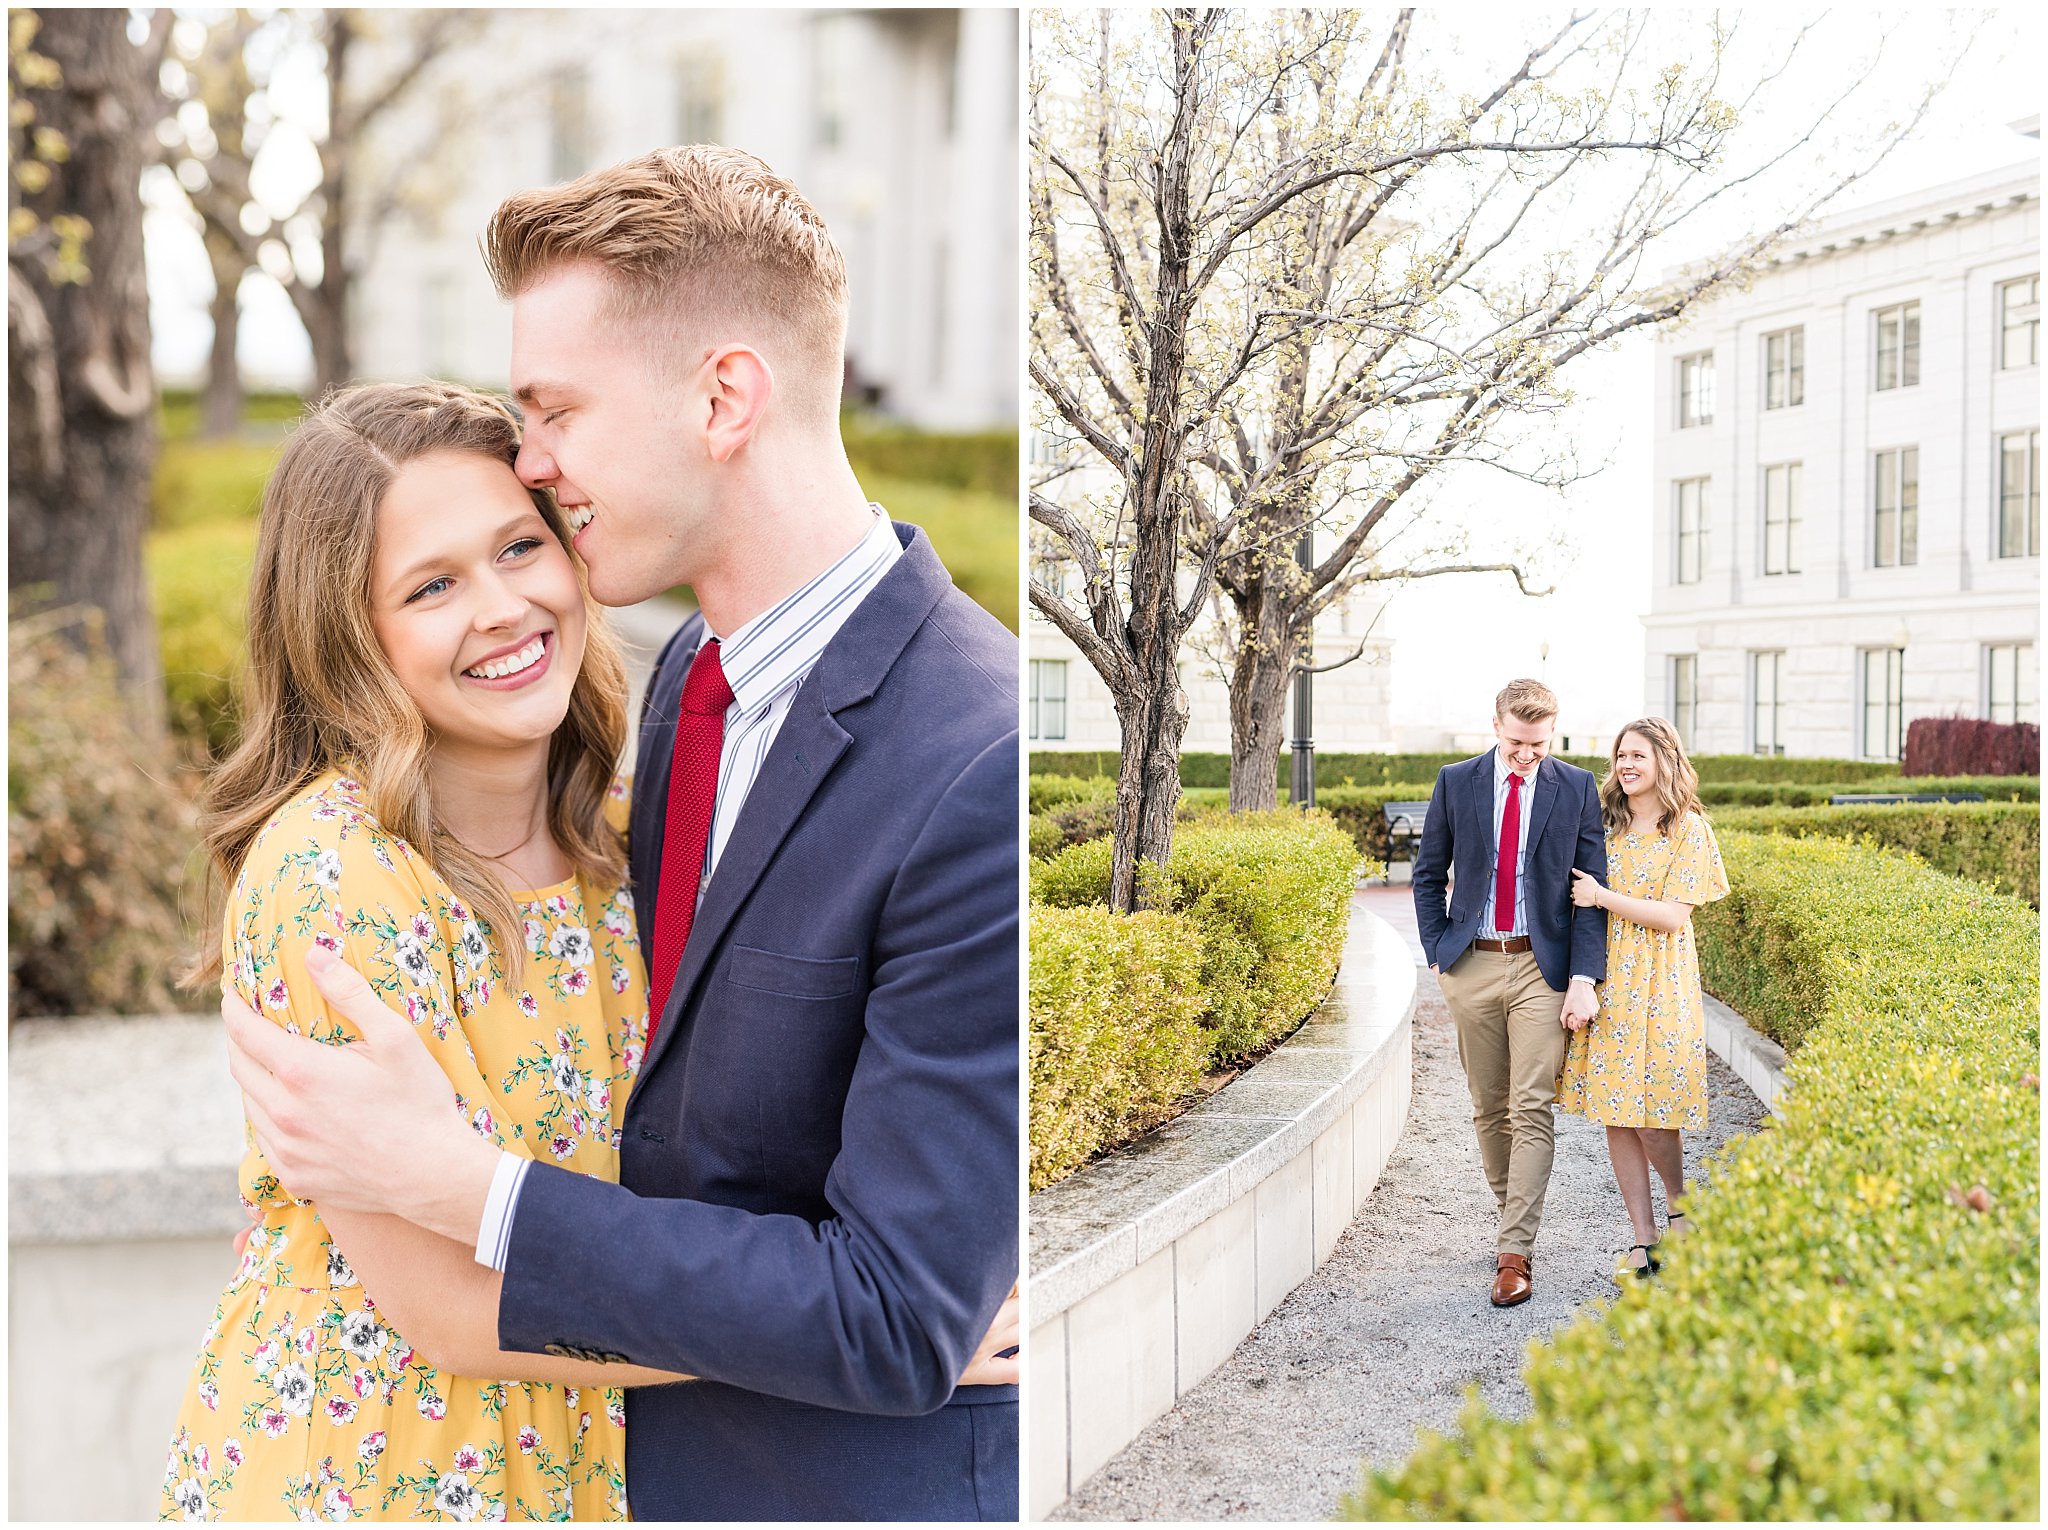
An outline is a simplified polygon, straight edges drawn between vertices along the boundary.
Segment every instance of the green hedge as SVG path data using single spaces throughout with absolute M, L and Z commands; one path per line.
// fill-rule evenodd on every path
M 1305 1017 L 1333 979 L 1347 926 L 1350 896 L 1360 872 L 1359 858 L 1350 837 L 1323 815 L 1282 811 L 1201 819 L 1178 830 L 1164 878 L 1153 888 L 1152 907 L 1192 917 L 1202 930 L 1203 1026 L 1210 1034 L 1212 1062 L 1226 1066 L 1287 1034 Z M 1107 903 L 1112 846 L 1105 838 L 1071 846 L 1032 867 L 1033 902 L 1062 909 Z
M 2037 803 L 1988 802 L 1981 804 L 1902 804 L 1893 806 L 1732 809 L 1714 814 L 1715 829 L 1873 840 L 1886 848 L 1915 854 L 1938 870 L 1991 885 L 2039 907 L 2040 815 Z
M 1751 1018 L 1804 1041 L 1775 1126 L 1735 1143 L 1691 1202 L 1698 1230 L 1670 1253 L 1664 1275 L 1529 1348 L 1530 1418 L 1506 1423 L 1471 1396 L 1454 1436 L 1430 1436 L 1397 1472 L 1373 1474 L 1346 1513 L 1375 1518 L 2039 1520 L 2039 923 L 2026 905 L 1866 845 L 1729 832 L 1721 841 L 1735 893 L 1698 916 L 1709 985 Z
M 1701 755 L 1692 760 L 1704 782 L 1794 782 L 1855 783 L 1898 777 L 1896 762 L 1766 757 L 1739 755 Z M 1405 754 L 1330 752 L 1316 754 L 1318 793 L 1334 787 L 1432 783 L 1441 767 L 1472 757 L 1463 751 Z M 1087 777 L 1116 775 L 1119 763 L 1118 752 L 1033 750 L 1029 759 L 1032 772 Z M 1179 757 L 1183 784 L 1228 787 L 1229 755 L 1191 751 Z M 1560 755 L 1560 759 L 1604 775 L 1607 765 L 1606 756 Z M 1284 790 L 1289 779 L 1290 759 L 1284 750 L 1278 764 L 1278 782 Z M 1860 784 L 1835 788 L 1842 790 L 1869 790 Z
M 145 566 L 158 625 L 172 733 L 193 753 L 223 754 L 233 740 L 236 724 L 236 681 L 241 669 L 246 601 L 256 542 L 255 521 L 201 522 L 153 534 L 145 546 Z
M 1013 429 L 949 433 L 928 432 L 853 415 L 842 416 L 842 435 L 850 462 L 864 486 L 871 476 L 914 480 L 1001 498 L 1015 507 L 1019 478 L 1019 434 Z
M 2040 785 L 2038 777 L 1930 777 L 1910 778 L 1893 775 L 1868 779 L 1802 782 L 1702 782 L 1698 795 L 1706 807 L 1797 807 L 1828 806 L 1832 795 L 1915 792 L 1981 793 L 1987 801 L 2039 801 Z
M 1121 917 L 1105 907 L 1034 907 L 1031 912 L 1029 1000 L 1031 1189 L 1037 1190 L 1069 1173 L 1097 1152 L 1138 1135 L 1173 1114 L 1200 1083 L 1210 1050 L 1210 1036 L 1199 1023 L 1205 1004 L 1200 985 L 1202 933 L 1193 918 L 1150 911 Z

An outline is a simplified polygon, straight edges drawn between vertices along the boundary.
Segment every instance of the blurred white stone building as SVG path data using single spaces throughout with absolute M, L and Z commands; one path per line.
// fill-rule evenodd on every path
M 1005 9 L 817 10 L 591 10 L 503 10 L 436 73 L 458 84 L 413 106 L 379 133 L 391 156 L 422 140 L 423 113 L 442 111 L 456 88 L 468 104 L 440 146 L 404 169 L 413 191 L 401 216 L 349 234 L 365 265 L 355 304 L 357 371 L 367 377 L 437 376 L 504 387 L 510 319 L 483 272 L 476 241 L 497 201 L 516 189 L 558 182 L 662 145 L 710 140 L 748 149 L 795 182 L 822 213 L 847 259 L 853 299 L 848 348 L 853 390 L 891 415 L 931 429 L 1014 425 L 1019 397 L 1017 337 L 1021 214 L 1017 11 Z
M 1673 719 L 1693 751 L 1897 759 L 1912 719 L 1950 715 L 2037 722 L 2036 637 L 2039 621 L 2039 179 L 2033 162 L 1975 176 L 1830 220 L 1790 243 L 1748 290 L 1721 298 L 1656 347 L 1652 606 L 1647 625 L 1646 707 Z

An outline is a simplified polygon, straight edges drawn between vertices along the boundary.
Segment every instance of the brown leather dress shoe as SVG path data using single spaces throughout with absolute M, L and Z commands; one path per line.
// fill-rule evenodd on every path
M 1527 1256 L 1506 1252 L 1498 1254 L 1497 1269 L 1491 1292 L 1491 1303 L 1496 1307 L 1509 1307 L 1527 1301 L 1531 1294 L 1531 1261 Z

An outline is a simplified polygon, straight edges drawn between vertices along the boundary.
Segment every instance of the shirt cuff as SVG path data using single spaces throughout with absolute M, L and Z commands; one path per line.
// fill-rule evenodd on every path
M 501 1151 L 482 1216 L 475 1253 L 475 1262 L 502 1273 L 508 1264 L 510 1238 L 523 1180 L 532 1163 L 531 1159 Z
M 1583 982 L 1588 984 L 1597 988 L 1598 985 L 1596 980 L 1586 975 L 1574 973 L 1571 977 L 1571 981 L 1576 982 Z M 502 1263 L 496 1267 L 503 1269 Z M 479 1256 L 481 1259 L 481 1252 Z

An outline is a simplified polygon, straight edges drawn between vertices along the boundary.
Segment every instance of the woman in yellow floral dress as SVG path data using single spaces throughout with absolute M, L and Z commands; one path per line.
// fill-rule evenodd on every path
M 251 597 L 243 742 L 208 783 L 206 839 L 229 893 L 220 942 L 201 965 L 282 1027 L 339 1045 L 353 1037 L 311 984 L 308 951 L 338 953 L 413 1017 L 476 1130 L 508 1149 L 614 1179 L 623 1108 L 645 1041 L 648 1003 L 625 879 L 623 791 L 612 780 L 624 733 L 624 668 L 583 589 L 557 509 L 515 479 L 516 421 L 499 401 L 461 389 L 432 384 L 354 388 L 329 397 L 295 431 L 266 492 Z M 448 1375 L 408 1340 L 479 1270 L 471 1251 L 385 1218 L 322 1214 L 284 1191 L 253 1147 L 241 1167 L 241 1193 L 257 1222 L 203 1341 L 166 1466 L 162 1514 L 190 1519 L 625 1518 L 622 1383 L 679 1378 L 535 1356 L 505 1356 L 498 1381 Z
M 1707 1058 L 1699 962 L 1689 919 L 1696 906 L 1725 896 L 1729 889 L 1716 841 L 1697 800 L 1697 777 L 1671 724 L 1659 717 L 1631 722 L 1617 737 L 1601 792 L 1608 860 L 1608 885 L 1574 871 L 1573 902 L 1609 913 L 1607 979 L 1599 986 L 1597 1018 L 1571 1035 L 1558 1089 L 1563 1110 L 1603 1123 L 1615 1176 L 1637 1240 L 1627 1252 L 1624 1269 L 1645 1278 L 1658 1269 L 1650 1169 L 1663 1181 L 1670 1230 L 1682 1233 L 1684 1184 L 1681 1131 L 1707 1127 Z

